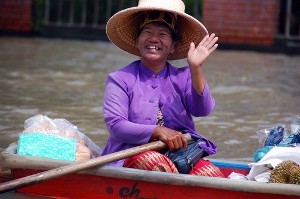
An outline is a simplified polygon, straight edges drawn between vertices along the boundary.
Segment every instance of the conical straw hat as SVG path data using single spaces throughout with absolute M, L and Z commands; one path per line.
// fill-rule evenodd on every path
M 193 42 L 197 45 L 201 41 L 204 36 L 208 34 L 207 30 L 203 24 L 199 21 L 193 17 L 185 13 L 185 7 L 184 3 L 180 0 L 140 0 L 138 6 L 126 9 L 123 10 L 113 15 L 108 21 L 106 27 L 106 32 L 108 37 L 110 41 L 123 50 L 136 56 L 140 56 L 140 52 L 136 46 L 137 33 L 139 32 L 140 25 L 144 19 L 145 11 L 157 10 L 158 11 L 165 11 L 173 13 L 177 16 L 176 24 L 178 33 L 182 39 L 177 44 L 175 49 L 173 53 L 169 55 L 169 60 L 174 60 L 186 58 L 190 43 Z

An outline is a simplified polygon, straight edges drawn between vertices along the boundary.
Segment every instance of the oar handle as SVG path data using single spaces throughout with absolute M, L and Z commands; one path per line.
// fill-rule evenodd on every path
M 166 144 L 161 141 L 156 141 L 150 143 L 131 148 L 110 154 L 102 156 L 83 162 L 77 162 L 61 167 L 53 169 L 39 173 L 24 177 L 0 184 L 0 193 L 6 192 L 30 185 L 36 184 L 44 181 L 59 177 L 84 170 L 94 168 L 98 166 L 102 166 L 105 164 L 137 155 L 143 152 L 151 150 L 159 150 L 165 148 Z M 189 141 L 191 138 L 190 134 L 184 134 Z

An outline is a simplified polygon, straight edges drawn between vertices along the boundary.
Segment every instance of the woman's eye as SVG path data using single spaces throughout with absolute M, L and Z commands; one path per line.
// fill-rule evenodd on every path
M 146 29 L 142 31 L 144 32 L 142 33 L 151 34 L 151 31 Z
M 170 37 L 171 35 L 170 34 L 165 32 L 161 32 L 160 35 L 163 37 Z

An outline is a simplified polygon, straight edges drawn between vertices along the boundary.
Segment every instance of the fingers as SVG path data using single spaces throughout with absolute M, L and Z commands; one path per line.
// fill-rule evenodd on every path
M 191 42 L 190 45 L 189 49 L 188 54 L 190 54 L 195 50 L 195 46 L 194 42 Z
M 186 151 L 187 147 L 188 142 L 186 137 L 184 136 L 182 136 L 183 147 Z
M 211 35 L 206 35 L 201 41 L 198 46 L 195 47 L 195 44 L 192 42 L 190 45 L 189 51 L 188 54 L 188 58 L 191 57 L 199 57 L 199 54 L 208 55 L 212 53 L 218 46 L 219 45 L 215 43 L 218 41 L 218 36 L 217 38 L 213 32 Z
M 195 44 L 196 43 L 192 42 L 190 44 L 190 50 L 194 50 L 195 48 Z
M 159 126 L 155 128 L 153 133 L 152 135 L 153 139 L 154 137 L 159 139 L 167 144 L 169 149 L 171 150 L 175 150 L 180 148 L 182 147 L 186 148 L 187 147 L 187 143 L 186 139 L 182 133 L 169 128 Z
M 212 53 L 215 49 L 216 51 L 216 49 L 218 46 L 218 44 L 214 44 L 214 46 L 213 47 L 209 49 L 209 53 Z
M 176 132 L 176 135 L 175 135 L 168 137 L 167 142 L 166 140 L 166 145 L 167 143 L 168 147 L 171 151 L 174 150 L 178 149 L 182 147 L 183 147 L 183 143 L 181 137 L 182 133 L 181 135 L 181 132 L 173 131 Z
M 208 35 L 205 36 L 202 40 L 198 46 L 202 46 L 205 47 L 210 50 L 210 49 L 215 48 L 215 50 L 217 46 L 215 46 L 215 45 L 218 39 L 218 37 L 215 37 L 215 35 L 213 32 L 210 36 Z
M 206 35 L 196 47 L 194 43 L 191 43 L 190 46 L 187 56 L 187 60 L 190 67 L 193 68 L 200 68 L 203 64 L 207 58 L 218 46 L 219 45 L 215 43 L 218 41 L 218 36 L 217 38 L 213 32 L 211 35 Z
M 218 39 L 218 37 L 213 37 L 215 38 L 210 38 L 212 39 L 208 42 L 207 47 L 209 49 L 210 49 L 214 46 L 215 46 Z
M 199 44 L 199 45 L 203 46 L 201 45 L 205 45 L 204 44 L 207 40 L 209 37 L 209 35 L 206 35 Z
M 180 132 L 179 133 L 177 136 L 170 140 L 170 145 L 168 145 L 170 149 L 170 150 L 174 150 L 184 147 L 182 148 L 187 149 L 187 140 L 184 135 Z

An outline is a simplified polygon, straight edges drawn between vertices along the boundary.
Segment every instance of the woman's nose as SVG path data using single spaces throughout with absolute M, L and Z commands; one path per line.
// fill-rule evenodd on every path
M 149 36 L 149 40 L 155 42 L 156 42 L 160 39 L 159 38 L 157 34 L 152 34 Z

